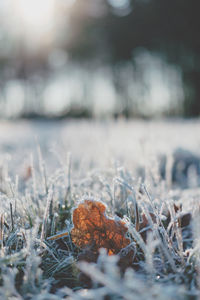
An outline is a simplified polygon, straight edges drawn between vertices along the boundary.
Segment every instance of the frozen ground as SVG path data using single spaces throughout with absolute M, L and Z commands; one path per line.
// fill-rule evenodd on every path
M 200 233 L 198 215 L 200 203 L 199 165 L 200 149 L 200 120 L 144 121 L 126 122 L 122 120 L 116 122 L 82 121 L 67 121 L 53 122 L 32 121 L 0 122 L 0 203 L 1 221 L 0 227 L 1 257 L 0 261 L 1 273 L 1 284 L 0 291 L 1 299 L 62 299 L 65 295 L 71 299 L 104 299 L 104 295 L 110 295 L 111 299 L 121 299 L 125 294 L 125 299 L 195 299 L 199 294 L 198 286 L 199 282 L 198 276 L 200 259 L 200 242 L 198 234 Z M 75 205 L 84 197 L 92 197 L 103 200 L 108 206 L 108 212 L 113 215 L 117 213 L 131 217 L 131 205 L 136 202 L 143 212 L 149 207 L 160 216 L 169 209 L 172 221 L 166 237 L 172 238 L 172 254 L 163 241 L 158 241 L 158 236 L 151 236 L 153 243 L 148 244 L 145 259 L 145 272 L 135 273 L 127 272 L 122 280 L 115 276 L 116 265 L 114 260 L 102 254 L 101 260 L 110 266 L 110 270 L 103 270 L 108 281 L 104 281 L 104 275 L 98 265 L 80 266 L 95 282 L 92 289 L 82 289 L 79 283 L 72 285 L 74 271 L 68 270 L 75 264 L 77 252 L 69 248 L 63 257 L 54 245 L 44 242 L 47 236 L 72 225 L 70 207 Z M 173 208 L 170 212 L 171 203 L 176 203 L 182 206 L 181 214 L 190 213 L 194 220 L 193 238 L 177 229 Z M 163 268 L 154 269 L 154 253 L 160 258 L 156 243 L 161 243 L 168 249 L 163 251 Z M 46 261 L 53 258 L 55 262 L 50 270 Z M 141 288 L 147 275 L 148 282 L 146 289 Z M 64 268 L 66 268 L 64 279 L 60 277 Z M 133 238 L 142 247 L 133 231 Z M 56 285 L 60 279 L 62 291 Z M 146 192 L 140 194 L 142 185 Z M 43 251 L 48 247 L 47 251 L 50 258 Z M 74 292 L 74 287 L 78 288 L 78 292 Z M 176 168 L 172 167 L 178 161 Z
M 76 121 L 50 122 L 34 122 L 22 121 L 12 122 L 0 121 L 0 153 L 1 165 L 8 161 L 10 166 L 9 171 L 15 175 L 23 173 L 23 168 L 30 164 L 30 155 L 35 153 L 39 144 L 41 148 L 47 168 L 51 171 L 55 170 L 56 165 L 59 166 L 58 161 L 66 159 L 66 155 L 71 153 L 74 174 L 82 172 L 83 176 L 86 176 L 87 172 L 96 168 L 104 169 L 113 168 L 113 166 L 128 168 L 128 172 L 133 172 L 138 165 L 146 167 L 151 165 L 157 157 L 157 155 L 164 154 L 168 155 L 172 154 L 175 149 L 180 148 L 188 150 L 200 156 L 200 121 L 166 121 L 144 122 L 140 121 L 128 122 L 123 121 L 115 122 L 104 121 L 103 123 L 99 122 Z

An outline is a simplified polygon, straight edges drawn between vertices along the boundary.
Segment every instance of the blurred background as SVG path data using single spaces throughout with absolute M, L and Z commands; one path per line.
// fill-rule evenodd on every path
M 145 118 L 168 116 L 196 117 L 200 115 L 200 20 L 199 16 L 200 6 L 200 0 L 48 0 L 0 0 L 0 118 L 62 118 L 66 117 L 75 118 L 117 118 L 122 116 L 126 118 L 140 117 Z

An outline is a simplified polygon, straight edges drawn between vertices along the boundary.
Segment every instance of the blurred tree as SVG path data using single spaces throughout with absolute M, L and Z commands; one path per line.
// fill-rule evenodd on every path
M 0 85 L 5 87 L 5 83 L 11 79 L 17 78 L 28 85 L 32 85 L 36 93 L 37 101 L 42 109 L 42 100 L 37 96 L 42 94 L 41 80 L 48 77 L 53 70 L 50 61 L 54 52 L 62 53 L 67 52 L 66 59 L 81 63 L 81 67 L 94 70 L 103 64 L 111 65 L 114 87 L 118 96 L 117 103 L 119 110 L 128 118 L 137 112 L 132 112 L 133 102 L 136 108 L 136 98 L 133 87 L 129 90 L 130 84 L 126 82 L 131 73 L 127 71 L 128 75 L 124 76 L 124 69 L 126 73 L 127 62 L 134 67 L 135 58 L 139 52 L 145 49 L 151 53 L 156 53 L 170 64 L 177 66 L 181 71 L 184 90 L 183 112 L 185 116 L 200 116 L 200 41 L 199 37 L 200 21 L 199 14 L 200 4 L 199 0 L 82 0 L 70 1 L 73 5 L 65 7 L 64 2 L 55 4 L 63 6 L 55 11 L 55 22 L 56 26 L 53 31 L 55 35 L 49 39 L 37 39 L 38 45 L 33 38 L 31 45 L 25 26 L 17 27 L 15 33 L 7 34 L 8 26 L 11 22 L 4 22 L 8 25 L 3 26 L 3 17 L 0 21 Z M 142 84 L 144 90 L 140 92 L 141 100 L 146 88 L 142 77 L 136 67 L 134 71 Z M 18 33 L 25 31 L 27 40 L 23 40 L 23 36 Z M 29 111 L 29 103 L 25 109 Z
M 110 0 L 102 0 L 100 4 L 106 7 L 105 12 L 99 18 L 90 14 L 81 18 L 82 13 L 81 10 L 76 8 L 82 5 L 91 5 L 91 1 L 87 0 L 87 4 L 85 1 L 77 1 L 77 6 L 72 12 L 72 28 L 76 24 L 79 28 L 79 33 L 74 40 L 69 40 L 69 49 L 76 60 L 78 53 L 80 59 L 86 59 L 92 56 L 98 58 L 100 53 L 102 58 L 114 65 L 119 64 L 119 62 L 132 61 L 135 49 L 144 48 L 153 52 L 160 53 L 169 63 L 173 63 L 181 68 L 185 93 L 184 106 L 184 114 L 187 116 L 196 116 L 200 114 L 200 41 L 199 37 L 200 23 L 199 13 L 200 5 L 199 0 L 125 0 L 118 1 Z M 73 16 L 78 12 L 79 18 Z M 79 20 L 79 25 L 77 25 L 77 19 Z

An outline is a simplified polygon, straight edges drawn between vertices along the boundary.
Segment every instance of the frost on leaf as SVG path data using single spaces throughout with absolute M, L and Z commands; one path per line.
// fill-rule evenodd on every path
M 122 220 L 117 221 L 108 218 L 105 214 L 106 207 L 103 203 L 99 201 L 85 200 L 84 202 L 80 203 L 73 213 L 73 221 L 74 227 L 71 232 L 72 242 L 77 246 L 83 249 L 89 247 L 91 247 L 93 251 L 98 251 L 98 249 L 103 248 L 107 249 L 109 255 L 116 254 L 123 248 L 130 244 L 130 240 L 124 236 L 127 232 L 127 228 Z

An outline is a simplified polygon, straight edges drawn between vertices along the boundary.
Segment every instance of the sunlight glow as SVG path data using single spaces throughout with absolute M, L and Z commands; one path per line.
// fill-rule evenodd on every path
M 48 30 L 51 25 L 53 16 L 54 2 L 54 0 L 18 0 L 17 3 L 16 9 L 16 13 L 20 15 L 23 25 L 29 27 L 26 29 L 29 29 L 33 31 L 36 30 L 40 29 L 40 30 L 44 31 Z

